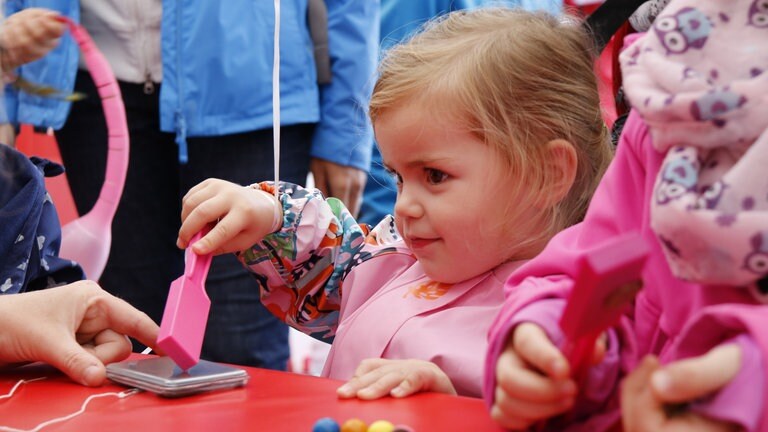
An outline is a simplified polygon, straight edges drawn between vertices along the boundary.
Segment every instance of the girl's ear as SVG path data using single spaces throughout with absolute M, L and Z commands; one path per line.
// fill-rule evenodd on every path
M 578 157 L 575 147 L 569 141 L 562 139 L 550 140 L 546 145 L 545 160 L 548 183 L 544 187 L 546 193 L 542 194 L 542 200 L 541 205 L 545 208 L 552 207 L 564 199 L 570 190 L 574 183 L 578 167 Z

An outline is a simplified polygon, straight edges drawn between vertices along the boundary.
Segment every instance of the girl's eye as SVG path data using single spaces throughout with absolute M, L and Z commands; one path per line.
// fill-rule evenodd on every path
M 399 173 L 389 168 L 385 168 L 387 172 L 395 181 L 397 185 L 401 185 L 402 183 L 402 178 Z
M 426 178 L 428 182 L 433 185 L 439 184 L 443 182 L 448 178 L 447 174 L 437 169 L 427 168 L 426 171 Z

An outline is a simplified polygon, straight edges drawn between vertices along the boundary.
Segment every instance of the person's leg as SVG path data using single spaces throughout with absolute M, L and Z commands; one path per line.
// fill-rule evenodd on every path
M 144 94 L 143 84 L 119 83 L 125 104 L 130 136 L 129 165 L 125 187 L 112 227 L 112 243 L 110 255 L 104 272 L 99 281 L 106 291 L 124 299 L 160 323 L 170 283 L 183 272 L 183 253 L 175 246 L 180 220 L 178 157 L 173 134 L 159 132 L 158 93 Z M 75 89 L 88 95 L 85 100 L 74 103 L 65 127 L 56 134 L 72 192 L 78 211 L 81 215 L 90 210 L 96 201 L 103 182 L 107 150 L 107 131 L 100 100 L 90 75 L 79 71 Z M 137 351 L 144 347 L 135 345 Z
M 270 314 L 260 301 L 258 285 L 231 253 L 214 258 L 206 283 L 206 289 L 212 302 L 201 357 L 208 360 L 224 362 L 282 370 L 286 369 L 289 357 L 287 326 Z M 188 139 L 189 163 L 182 167 L 182 188 L 187 189 L 208 178 L 214 177 L 245 185 L 260 181 L 273 179 L 273 160 L 272 129 L 215 137 L 197 137 Z M 282 127 L 280 175 L 282 180 L 304 185 L 309 167 L 309 151 L 314 128 L 311 124 Z

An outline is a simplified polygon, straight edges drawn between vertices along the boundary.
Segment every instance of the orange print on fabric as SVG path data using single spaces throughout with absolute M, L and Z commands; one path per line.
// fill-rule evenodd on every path
M 432 281 L 409 289 L 403 297 L 406 298 L 410 295 L 418 299 L 430 300 L 434 300 L 438 299 L 447 293 L 452 284 L 448 284 Z

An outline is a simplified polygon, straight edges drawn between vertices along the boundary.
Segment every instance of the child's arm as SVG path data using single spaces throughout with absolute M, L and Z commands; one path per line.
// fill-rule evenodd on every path
M 402 360 L 394 360 L 378 358 L 363 360 L 358 367 L 352 379 L 337 389 L 337 394 L 342 398 L 351 398 L 355 397 L 368 400 L 375 399 L 389 395 L 398 398 L 405 397 L 420 392 L 435 392 L 456 395 L 457 393 L 447 374 L 440 369 L 436 364 L 427 361 L 414 359 Z
M 644 200 L 646 188 L 653 185 L 646 178 L 643 144 L 648 137 L 648 131 L 637 114 L 631 113 L 618 146 L 617 154 L 594 195 L 584 222 L 565 230 L 554 237 L 542 253 L 513 274 L 506 284 L 507 299 L 489 333 L 489 349 L 486 362 L 484 394 L 489 406 L 496 406 L 496 396 L 505 392 L 498 380 L 497 372 L 509 359 L 500 357 L 507 347 L 514 328 L 511 324 L 516 321 L 523 310 L 549 300 L 558 299 L 564 303 L 573 288 L 574 281 L 570 274 L 577 274 L 575 265 L 581 256 L 605 241 L 629 232 L 642 232 L 643 222 L 647 204 Z M 609 344 L 609 348 L 615 351 L 616 358 L 612 369 L 603 375 L 607 381 L 599 384 L 601 390 L 608 389 L 604 403 L 615 393 L 618 383 L 609 384 L 610 376 L 617 382 L 620 370 L 624 365 L 624 351 L 632 347 L 623 339 L 632 337 L 631 333 L 622 331 L 608 337 L 615 338 L 615 344 Z M 563 308 L 535 322 L 545 329 L 556 328 Z M 604 404 L 595 403 L 596 413 L 604 412 L 606 421 L 610 415 Z M 581 396 L 590 393 L 590 383 L 579 391 L 576 406 Z M 502 422 L 506 413 L 496 410 L 497 418 Z M 587 412 L 582 412 L 585 418 L 591 415 Z
M 210 232 L 191 248 L 197 253 L 214 253 L 237 252 L 239 259 L 254 275 L 261 290 L 261 301 L 273 314 L 295 328 L 326 342 L 332 341 L 339 318 L 344 291 L 352 288 L 342 286 L 344 280 L 353 268 L 376 256 L 387 254 L 402 254 L 404 259 L 394 261 L 413 263 L 413 258 L 400 241 L 393 224 L 388 225 L 386 220 L 370 234 L 353 219 L 349 212 L 339 200 L 332 198 L 326 200 L 318 190 L 304 188 L 286 183 L 280 184 L 281 200 L 279 204 L 273 194 L 273 184 L 264 182 L 253 187 L 244 187 L 220 180 L 209 179 L 190 190 L 183 200 L 182 221 L 178 243 L 179 247 L 185 247 L 193 234 L 209 223 L 217 223 Z M 396 274 L 395 268 L 377 266 L 373 271 L 382 270 L 382 282 Z

